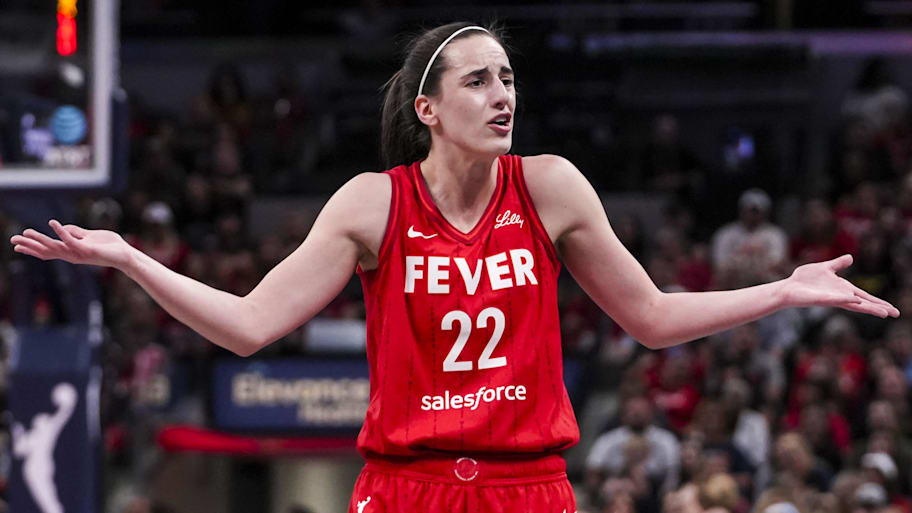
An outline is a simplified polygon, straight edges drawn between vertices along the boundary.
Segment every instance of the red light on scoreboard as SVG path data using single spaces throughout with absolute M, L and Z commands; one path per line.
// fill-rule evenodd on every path
M 61 56 L 67 56 L 73 54 L 77 48 L 77 34 L 76 19 L 77 9 L 76 5 L 78 0 L 58 0 L 57 7 L 57 22 L 58 24 L 56 36 L 57 50 Z

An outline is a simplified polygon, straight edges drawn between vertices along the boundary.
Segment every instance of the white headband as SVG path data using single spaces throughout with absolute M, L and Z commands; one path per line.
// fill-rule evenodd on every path
M 432 55 L 426 67 L 422 76 L 418 90 L 418 97 L 422 94 L 424 85 L 428 74 L 435 60 L 439 54 L 448 43 L 458 35 L 463 32 L 470 30 L 479 30 L 490 34 L 488 30 L 479 26 L 467 26 L 456 31 L 443 41 Z

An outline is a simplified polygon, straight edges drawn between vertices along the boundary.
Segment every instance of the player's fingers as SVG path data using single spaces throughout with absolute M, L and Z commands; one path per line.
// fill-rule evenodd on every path
M 881 304 L 885 306 L 892 306 L 891 304 L 884 300 L 876 296 L 853 284 L 852 286 L 854 294 L 869 301 Z
M 74 250 L 79 247 L 78 240 L 57 221 L 52 219 L 48 222 L 51 227 L 60 238 L 62 240 L 68 245 L 74 246 Z
M 886 307 L 862 300 L 864 301 L 856 303 L 847 303 L 842 305 L 842 308 L 852 311 L 876 316 L 881 318 L 885 318 L 889 316 L 889 312 Z
M 14 247 L 14 251 L 23 254 L 31 256 L 43 260 L 47 260 L 50 258 L 42 253 L 35 251 L 29 247 L 23 244 L 19 244 Z
M 64 229 L 76 238 L 78 239 L 82 239 L 87 235 L 88 230 L 76 225 L 68 224 L 69 225 L 64 225 Z
M 891 316 L 898 317 L 900 313 L 898 309 L 895 306 L 888 302 L 871 294 L 856 286 L 852 285 L 854 292 L 856 296 L 881 306 L 887 309 Z
M 39 243 L 48 249 L 62 251 L 66 251 L 66 245 L 59 240 L 56 240 L 34 229 L 26 229 L 23 233 L 24 237 Z
M 20 246 L 25 247 L 33 251 L 39 252 L 43 254 L 49 254 L 50 250 L 39 242 L 33 239 L 26 237 L 19 236 L 14 243 L 16 246 Z
M 853 258 L 851 254 L 845 254 L 841 256 L 826 262 L 827 267 L 833 271 L 837 272 L 850 266 L 853 262 Z
M 40 258 L 44 260 L 58 257 L 57 252 L 52 249 L 47 247 L 40 242 L 34 239 L 22 236 L 18 236 L 15 243 L 14 250 L 23 253 Z

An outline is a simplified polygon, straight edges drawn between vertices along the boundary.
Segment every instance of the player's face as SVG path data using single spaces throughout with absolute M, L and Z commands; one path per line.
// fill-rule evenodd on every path
M 441 138 L 473 154 L 494 155 L 506 154 L 512 144 L 512 132 L 516 99 L 512 70 L 505 51 L 497 41 L 487 35 L 477 35 L 454 41 L 447 45 L 444 54 L 448 67 L 441 77 L 439 92 L 431 101 L 431 107 L 437 125 L 431 127 L 434 140 Z

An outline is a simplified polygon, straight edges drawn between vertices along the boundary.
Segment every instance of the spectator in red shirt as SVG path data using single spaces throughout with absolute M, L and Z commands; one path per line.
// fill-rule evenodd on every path
M 653 376 L 653 381 L 650 387 L 650 394 L 657 408 L 664 413 L 672 430 L 680 434 L 691 421 L 695 409 L 700 400 L 700 391 L 694 384 L 694 367 L 689 351 L 682 351 L 668 352 Z
M 798 265 L 823 259 L 828 260 L 847 253 L 855 255 L 857 248 L 856 240 L 836 224 L 831 207 L 822 199 L 812 198 L 805 202 L 803 210 L 801 231 L 792 239 L 790 251 L 792 261 Z

